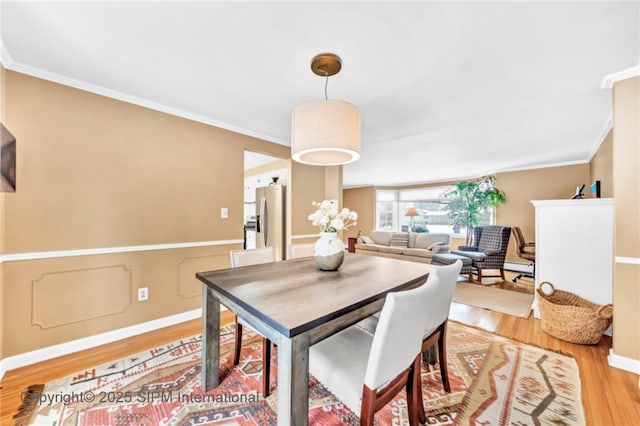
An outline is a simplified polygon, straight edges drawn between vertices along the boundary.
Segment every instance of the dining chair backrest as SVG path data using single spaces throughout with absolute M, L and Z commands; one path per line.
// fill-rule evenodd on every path
M 426 325 L 426 317 L 425 312 L 433 308 L 435 299 L 440 287 L 440 281 L 436 273 L 431 273 L 426 283 L 414 289 L 387 294 L 377 327 L 373 339 L 363 383 L 371 389 L 377 389 L 394 379 L 410 366 L 421 351 L 423 332 Z
M 315 252 L 315 243 L 304 243 L 302 244 L 290 244 L 288 248 L 288 259 L 293 259 L 297 258 L 313 256 Z
M 449 317 L 450 308 L 452 303 L 455 290 L 462 266 L 462 262 L 458 260 L 452 264 L 443 266 L 431 265 L 432 271 L 438 276 L 440 283 L 438 292 L 434 295 L 433 305 L 428 309 L 427 316 L 427 323 L 425 329 L 425 335 L 429 335 Z
M 273 262 L 275 261 L 275 253 L 272 246 L 264 248 L 243 250 L 231 250 L 230 253 L 231 267 L 238 267 Z

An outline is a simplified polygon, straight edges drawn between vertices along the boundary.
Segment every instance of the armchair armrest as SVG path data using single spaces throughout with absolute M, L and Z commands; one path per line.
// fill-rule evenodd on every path
M 534 247 L 535 249 L 535 242 L 528 242 L 530 243 L 526 243 L 525 242 L 524 247 Z
M 465 251 L 478 251 L 478 247 L 476 246 L 462 245 L 458 247 L 458 250 Z
M 495 255 L 500 253 L 500 250 L 486 250 L 485 249 L 484 254 L 488 256 Z

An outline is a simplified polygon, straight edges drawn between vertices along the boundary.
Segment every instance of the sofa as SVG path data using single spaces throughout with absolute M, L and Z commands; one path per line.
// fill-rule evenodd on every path
M 415 261 L 425 263 L 431 263 L 432 256 L 437 253 L 444 253 L 449 252 L 450 247 L 449 242 L 450 238 L 448 234 L 440 233 L 427 233 L 399 232 L 376 230 L 372 230 L 368 235 L 359 237 L 355 245 L 355 253 Z

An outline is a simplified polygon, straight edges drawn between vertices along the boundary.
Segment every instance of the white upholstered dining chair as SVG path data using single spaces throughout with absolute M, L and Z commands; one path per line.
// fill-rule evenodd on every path
M 275 253 L 272 246 L 264 248 L 243 250 L 234 250 L 230 251 L 231 268 L 274 262 L 275 260 Z M 262 355 L 263 359 L 262 368 L 262 385 L 263 397 L 267 397 L 270 392 L 270 370 L 271 348 L 271 341 L 262 336 Z M 242 334 L 244 325 L 253 330 L 249 325 L 245 324 L 241 319 L 236 316 L 235 329 L 234 351 L 233 358 L 233 365 L 238 365 L 239 363 L 242 344 Z
M 430 274 L 428 282 L 414 289 L 387 294 L 374 335 L 358 327 L 352 326 L 312 346 L 309 355 L 309 371 L 355 413 L 360 415 L 361 425 L 373 425 L 375 412 L 385 406 L 397 393 L 406 388 L 410 425 L 418 425 L 419 408 L 422 404 L 420 397 L 420 369 L 423 332 L 427 322 L 426 315 L 440 289 L 440 282 L 436 274 Z
M 440 280 L 440 289 L 431 302 L 427 311 L 427 322 L 425 328 L 422 344 L 422 354 L 429 350 L 437 344 L 439 367 L 444 389 L 447 393 L 451 392 L 450 384 L 448 374 L 446 351 L 446 334 L 448 318 L 457 282 L 463 264 L 459 260 L 450 265 L 440 266 L 431 265 L 432 274 L 435 273 Z M 354 325 L 357 327 L 372 334 L 375 332 L 379 321 L 379 314 L 375 314 Z M 419 418 L 422 423 L 426 421 L 423 404 L 421 403 L 419 409 Z
M 314 255 L 315 251 L 315 243 L 303 243 L 299 244 L 290 244 L 288 247 L 288 259 L 292 259 L 304 257 L 309 257 Z

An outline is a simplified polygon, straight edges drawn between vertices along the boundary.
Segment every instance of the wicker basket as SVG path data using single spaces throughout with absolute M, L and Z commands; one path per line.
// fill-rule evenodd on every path
M 561 290 L 556 290 L 552 283 L 544 281 L 537 290 L 540 315 L 542 329 L 550 335 L 569 342 L 581 344 L 598 344 L 603 333 L 612 322 L 613 310 L 612 305 L 597 305 L 570 292 Z M 544 291 L 543 286 L 551 287 L 549 292 Z

